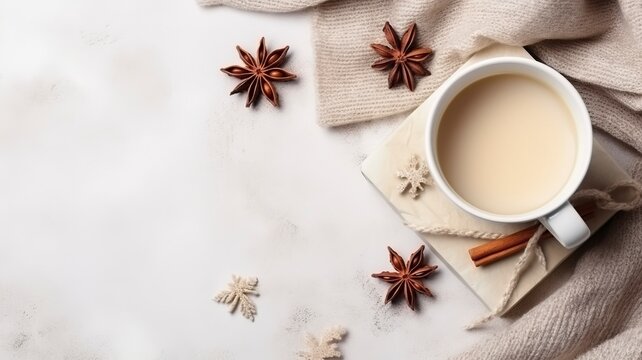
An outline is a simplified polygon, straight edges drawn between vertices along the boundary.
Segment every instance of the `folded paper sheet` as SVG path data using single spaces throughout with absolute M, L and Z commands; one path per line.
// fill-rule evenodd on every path
M 413 200 L 410 196 L 398 194 L 397 187 L 401 181 L 395 175 L 397 170 L 405 167 L 411 155 L 417 155 L 425 161 L 424 132 L 427 113 L 431 100 L 430 96 L 425 102 L 420 105 L 384 143 L 365 160 L 362 166 L 362 173 L 381 193 L 398 212 L 406 223 L 432 227 L 441 226 L 454 229 L 471 230 L 509 234 L 524 228 L 526 224 L 502 224 L 485 221 L 472 216 L 459 209 L 446 198 L 436 186 L 427 186 L 419 198 Z M 424 240 L 475 293 L 490 309 L 495 308 L 500 301 L 511 276 L 519 254 L 485 267 L 476 268 L 469 257 L 468 249 L 486 241 L 477 239 L 419 234 Z M 556 240 L 548 239 L 540 243 L 547 260 L 547 270 L 540 266 L 531 266 L 524 272 L 512 297 L 507 310 L 512 307 L 571 254 L 572 250 L 564 249 Z M 581 188 L 592 188 L 603 189 L 620 179 L 629 179 L 629 177 L 602 148 L 596 141 L 590 168 Z M 523 48 L 498 45 L 482 51 L 473 56 L 462 68 L 484 59 L 500 56 L 518 56 L 531 58 Z M 593 233 L 615 213 L 606 211 L 599 211 L 587 221 Z

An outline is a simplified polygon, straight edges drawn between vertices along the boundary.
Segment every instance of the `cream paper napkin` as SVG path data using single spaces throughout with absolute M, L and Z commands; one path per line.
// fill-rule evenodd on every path
M 401 181 L 396 175 L 397 171 L 407 166 L 410 158 L 413 154 L 425 161 L 424 142 L 424 130 L 431 97 L 424 101 L 384 143 L 362 163 L 362 173 L 382 194 L 401 216 L 404 222 L 425 226 L 442 226 L 453 229 L 472 230 L 510 234 L 527 226 L 527 224 L 507 224 L 495 223 L 479 219 L 468 214 L 458 208 L 434 185 L 425 187 L 419 198 L 413 199 L 406 194 L 399 194 L 397 188 Z M 487 241 L 478 239 L 418 234 L 442 259 L 474 292 L 486 305 L 489 309 L 495 308 L 499 303 L 511 276 L 519 254 L 484 267 L 475 267 L 468 254 L 468 249 Z M 506 310 L 511 308 L 571 254 L 572 250 L 565 249 L 556 240 L 548 239 L 540 243 L 547 260 L 547 270 L 534 262 L 522 275 Z M 618 180 L 630 178 L 603 149 L 598 143 L 594 142 L 593 156 L 588 173 L 581 187 L 603 189 Z M 463 68 L 481 60 L 499 56 L 517 56 L 532 58 L 523 48 L 498 45 L 480 51 L 461 67 Z M 593 233 L 606 222 L 615 212 L 599 211 L 587 222 Z

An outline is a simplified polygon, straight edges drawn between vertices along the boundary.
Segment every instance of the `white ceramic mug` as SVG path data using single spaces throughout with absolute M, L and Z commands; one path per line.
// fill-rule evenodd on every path
M 568 201 L 572 194 L 576 191 L 586 174 L 591 159 L 593 142 L 591 122 L 586 106 L 575 88 L 560 74 L 548 66 L 533 60 L 515 57 L 498 57 L 474 64 L 454 74 L 433 94 L 433 102 L 429 112 L 426 127 L 426 154 L 428 166 L 436 183 L 446 196 L 459 207 L 471 214 L 483 219 L 498 222 L 513 223 L 539 220 L 564 247 L 571 248 L 578 246 L 590 236 L 590 229 Z M 548 85 L 563 99 L 570 109 L 576 129 L 577 148 L 575 163 L 567 182 L 554 198 L 540 207 L 524 213 L 512 214 L 497 214 L 480 209 L 472 205 L 454 191 L 445 179 L 440 167 L 437 155 L 437 136 L 441 119 L 450 102 L 466 87 L 477 81 L 490 76 L 501 74 L 519 74 L 534 78 Z

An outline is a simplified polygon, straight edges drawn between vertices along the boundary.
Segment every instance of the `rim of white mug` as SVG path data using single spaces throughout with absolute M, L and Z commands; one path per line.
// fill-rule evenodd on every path
M 545 64 L 529 59 L 514 57 L 498 57 L 481 61 L 456 72 L 435 92 L 432 104 L 429 109 L 425 134 L 425 148 L 428 167 L 434 180 L 443 193 L 460 208 L 480 218 L 497 222 L 515 223 L 535 220 L 553 212 L 566 203 L 571 196 L 579 187 L 585 176 L 591 160 L 593 139 L 590 117 L 582 98 L 570 82 L 559 73 Z M 519 74 L 528 76 L 549 86 L 564 100 L 572 115 L 576 130 L 577 142 L 576 156 L 574 167 L 566 183 L 558 193 L 549 201 L 536 209 L 517 214 L 498 214 L 481 209 L 469 203 L 454 191 L 445 179 L 438 164 L 436 148 L 436 138 L 442 115 L 456 95 L 473 83 L 487 77 L 502 74 Z

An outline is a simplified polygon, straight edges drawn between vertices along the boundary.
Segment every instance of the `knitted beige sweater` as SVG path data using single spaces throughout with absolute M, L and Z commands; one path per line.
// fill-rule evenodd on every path
M 630 146 L 638 159 L 642 150 L 642 0 L 603 1 L 597 0 L 481 0 L 473 1 L 385 0 L 199 0 L 202 5 L 224 4 L 250 10 L 287 12 L 313 7 L 320 125 L 333 126 L 374 119 L 410 110 L 419 104 L 473 53 L 495 42 L 524 46 L 535 56 L 570 78 L 585 100 L 594 125 Z M 563 287 L 523 316 L 507 329 L 462 355 L 460 359 L 565 359 L 579 357 L 589 359 L 642 359 L 642 212 L 638 210 L 617 216 L 584 246 L 572 277 Z M 387 90 L 386 73 L 373 71 L 369 66 L 377 57 L 368 44 L 385 42 L 381 29 L 387 20 L 399 31 L 415 21 L 419 27 L 418 43 L 432 47 L 436 55 L 428 67 L 434 75 L 420 80 L 414 94 L 402 87 Z M 633 171 L 640 180 L 642 169 L 639 161 Z

